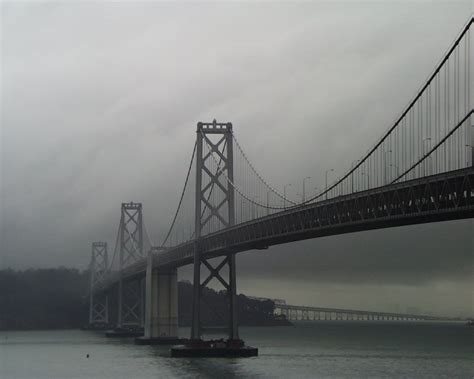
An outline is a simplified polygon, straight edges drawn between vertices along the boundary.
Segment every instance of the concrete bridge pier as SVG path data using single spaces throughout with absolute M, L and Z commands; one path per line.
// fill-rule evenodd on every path
M 149 252 L 147 265 L 145 283 L 144 330 L 144 335 L 135 339 L 137 344 L 175 344 L 185 341 L 178 338 L 178 298 L 177 269 L 175 268 L 165 270 L 161 269 L 153 268 L 153 256 L 152 251 Z

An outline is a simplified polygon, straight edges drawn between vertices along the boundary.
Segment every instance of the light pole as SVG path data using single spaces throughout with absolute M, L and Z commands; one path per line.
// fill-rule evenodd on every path
M 328 178 L 328 174 L 329 172 L 333 172 L 335 170 L 332 168 L 330 169 L 325 171 L 325 198 L 327 201 L 327 192 L 328 186 L 327 182 Z
M 317 196 L 320 191 L 319 187 L 314 187 L 315 194 L 315 198 Z
M 429 143 L 431 144 L 431 137 L 427 137 L 423 139 L 423 155 L 425 155 L 426 154 L 425 149 L 426 144 L 425 143 L 426 141 L 430 141 Z M 423 173 L 425 177 L 426 175 L 426 159 L 430 158 L 430 163 L 431 161 L 431 157 L 425 157 L 427 158 L 423 160 Z M 431 146 L 429 145 L 428 145 L 429 147 Z
M 291 186 L 291 183 L 284 185 L 284 207 L 286 208 L 287 203 L 286 196 L 286 188 Z
M 269 196 L 271 192 L 271 190 L 268 190 L 266 196 L 266 208 L 267 206 L 266 212 L 268 216 L 269 214 Z
M 466 163 L 466 167 L 469 167 L 469 152 L 467 151 Z M 465 147 L 473 149 L 471 148 L 473 147 L 469 144 L 465 144 Z M 474 165 L 474 162 L 473 163 Z
M 353 172 L 351 172 L 351 193 L 354 193 L 354 185 L 353 176 Z M 360 162 L 360 159 L 356 159 L 358 160 L 354 160 L 351 164 L 351 171 L 353 170 L 354 166 L 355 163 Z
M 474 168 L 474 124 L 472 114 L 469 118 L 471 122 L 471 132 L 470 130 L 471 136 L 471 140 L 470 144 L 471 148 L 471 166 L 473 166 Z
M 305 181 L 309 179 L 311 179 L 311 177 L 307 176 L 309 177 L 305 177 L 303 180 L 303 196 L 302 194 L 303 204 L 305 201 Z
M 367 177 L 367 191 L 369 188 L 370 182 L 370 178 L 369 174 L 367 174 L 363 172 L 361 172 L 361 176 L 362 175 Z
M 397 179 L 400 174 L 399 171 L 399 167 L 398 165 L 390 164 L 390 166 L 395 168 L 396 169 L 396 173 Z
M 387 150 L 389 151 L 384 152 L 384 169 L 383 167 L 384 173 L 384 183 L 386 186 L 387 182 L 387 174 L 386 169 L 387 165 L 386 161 L 386 157 L 388 153 L 392 153 L 392 150 Z
M 254 197 L 253 196 L 252 218 L 253 219 L 258 218 L 258 210 L 257 206 L 256 201 L 259 197 L 258 195 Z
M 240 196 L 239 195 L 240 201 L 240 221 L 243 222 L 243 198 Z

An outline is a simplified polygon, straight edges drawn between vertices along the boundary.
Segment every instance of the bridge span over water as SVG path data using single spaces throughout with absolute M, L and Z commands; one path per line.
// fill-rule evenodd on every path
M 333 308 L 280 304 L 275 304 L 275 313 L 284 317 L 290 321 L 330 321 L 334 320 L 339 321 L 424 321 L 465 321 L 459 318 L 448 317 L 429 315 L 387 312 Z
M 447 321 L 468 321 L 458 317 L 449 317 L 434 315 L 425 315 L 417 313 L 384 312 L 380 311 L 374 311 L 357 309 L 345 309 L 330 307 L 320 307 L 304 305 L 293 305 L 287 304 L 286 300 L 280 299 L 273 299 L 269 298 L 248 296 L 249 299 L 265 302 L 270 300 L 274 305 L 274 314 L 291 321 L 355 321 Z
M 143 219 L 143 208 L 141 203 L 123 203 L 113 257 L 109 263 L 106 242 L 93 243 L 91 264 L 90 323 L 108 322 L 108 292 L 118 291 L 117 325 L 143 324 L 147 339 L 173 338 L 177 336 L 177 267 L 193 264 L 193 315 L 191 341 L 200 341 L 202 336 L 201 318 L 202 290 L 214 278 L 226 290 L 229 300 L 229 341 L 239 341 L 236 301 L 236 253 L 302 240 L 367 230 L 474 217 L 474 134 L 473 130 L 474 110 L 473 102 L 472 31 L 473 18 L 471 18 L 452 46 L 419 91 L 398 118 L 364 155 L 348 164 L 348 170 L 336 180 L 328 180 L 334 175 L 331 168 L 325 172 L 325 188 L 314 195 L 306 195 L 304 185 L 301 200 L 297 202 L 286 196 L 286 187 L 281 191 L 268 183 L 250 160 L 238 141 L 231 122 L 198 122 L 196 132 L 196 139 L 176 211 L 167 234 L 160 245 L 156 246 L 149 238 Z M 294 309 L 280 305 L 279 309 L 290 314 Z M 357 311 L 344 312 L 336 311 L 329 313 L 357 315 Z

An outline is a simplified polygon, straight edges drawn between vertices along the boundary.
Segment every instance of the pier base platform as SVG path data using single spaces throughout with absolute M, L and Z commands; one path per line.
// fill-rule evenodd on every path
M 105 333 L 106 337 L 113 338 L 137 337 L 143 336 L 144 332 L 143 329 L 137 328 L 117 328 L 113 330 L 110 330 Z
M 135 338 L 135 344 L 140 345 L 170 345 L 185 344 L 189 342 L 189 340 L 187 339 L 175 337 L 161 337 L 151 338 L 142 336 L 140 337 Z
M 249 357 L 258 356 L 258 348 L 246 346 L 242 340 L 218 340 L 204 341 L 200 340 L 198 341 L 191 341 L 187 344 L 174 346 L 171 349 L 171 357 Z
M 81 330 L 85 330 L 102 331 L 109 330 L 112 326 L 108 324 L 89 324 L 87 325 L 83 325 L 81 328 Z

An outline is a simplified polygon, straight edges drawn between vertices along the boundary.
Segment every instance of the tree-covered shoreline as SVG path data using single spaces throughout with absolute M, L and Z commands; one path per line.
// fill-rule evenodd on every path
M 89 272 L 70 268 L 61 267 L 48 269 L 31 269 L 20 271 L 8 269 L 0 271 L 0 330 L 64 329 L 79 328 L 88 322 L 88 304 Z M 253 300 L 241 294 L 238 297 L 238 316 L 240 325 L 249 326 L 284 325 L 288 324 L 284 320 L 280 320 L 273 315 L 274 305 L 273 301 L 263 301 Z M 209 306 L 202 306 L 202 320 L 204 325 L 213 326 L 221 326 L 227 323 L 226 315 L 227 299 L 224 291 L 218 292 L 209 288 L 205 288 L 202 295 Z M 191 322 L 192 296 L 192 285 L 188 282 L 178 282 L 178 291 L 179 326 L 189 326 Z M 112 298 L 110 313 L 112 323 L 116 312 Z

